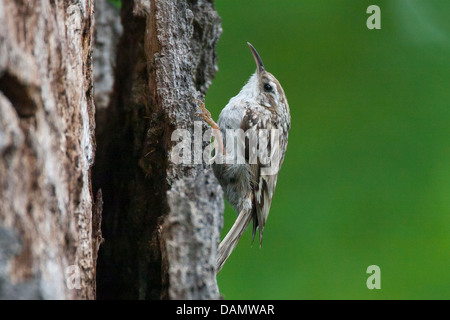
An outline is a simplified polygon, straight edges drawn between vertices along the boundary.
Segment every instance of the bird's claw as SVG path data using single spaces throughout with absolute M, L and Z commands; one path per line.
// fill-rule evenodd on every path
M 192 99 L 195 101 L 200 105 L 201 111 L 195 112 L 194 114 L 201 116 L 213 129 L 218 130 L 218 137 L 219 142 L 217 143 L 216 139 L 214 139 L 214 146 L 216 150 L 221 150 L 224 155 L 225 155 L 225 149 L 223 143 L 223 139 L 221 133 L 220 128 L 214 120 L 212 119 L 211 114 L 206 108 L 204 103 L 201 101 L 197 99 Z M 218 153 L 217 152 L 215 156 L 210 159 L 211 163 L 213 163 Z

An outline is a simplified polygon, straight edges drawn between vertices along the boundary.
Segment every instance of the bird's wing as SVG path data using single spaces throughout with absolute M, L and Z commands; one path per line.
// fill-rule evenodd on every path
M 246 155 L 246 160 L 250 167 L 253 198 L 253 237 L 253 241 L 256 233 L 256 229 L 259 227 L 260 246 L 262 243 L 263 231 L 269 212 L 276 185 L 280 163 L 279 154 L 280 156 L 280 148 L 272 129 L 277 129 L 275 124 L 272 122 L 269 114 L 262 112 L 258 112 L 248 108 L 243 119 L 241 128 L 247 133 L 252 128 L 258 136 L 256 150 L 257 155 L 256 162 L 252 160 L 252 150 L 255 139 L 252 140 L 247 134 L 245 144 Z

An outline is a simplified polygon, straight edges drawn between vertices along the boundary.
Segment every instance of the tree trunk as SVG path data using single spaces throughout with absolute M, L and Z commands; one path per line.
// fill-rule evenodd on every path
M 214 9 L 212 0 L 145 0 L 123 1 L 120 20 L 117 11 L 107 0 L 96 0 L 95 17 L 93 0 L 55 1 L 0 1 L 0 299 L 161 299 L 220 299 L 216 278 L 216 254 L 222 223 L 223 202 L 221 189 L 207 163 L 180 165 L 173 163 L 169 156 L 176 142 L 171 139 L 175 129 L 185 129 L 193 137 L 195 128 L 205 130 L 207 126 L 194 114 L 197 109 L 194 98 L 203 99 L 216 71 L 215 46 L 221 33 L 220 19 Z M 93 48 L 94 31 L 96 40 Z
M 212 1 L 143 1 L 124 1 L 121 12 L 123 34 L 119 43 L 116 63 L 114 88 L 109 106 L 97 114 L 97 126 L 98 152 L 94 172 L 95 188 L 102 188 L 105 202 L 103 222 L 105 242 L 100 252 L 98 268 L 98 298 L 129 298 L 213 299 L 220 298 L 216 280 L 216 252 L 222 225 L 223 200 L 221 190 L 208 165 L 204 163 L 193 165 L 177 165 L 171 162 L 169 156 L 175 143 L 170 138 L 175 129 L 186 129 L 193 135 L 195 115 L 196 108 L 193 98 L 203 98 L 216 70 L 215 46 L 221 31 L 219 18 L 213 7 Z
M 93 1 L 22 1 L 0 0 L 0 248 L 0 298 L 15 299 L 91 299 L 95 297 L 96 267 L 97 252 L 101 236 L 99 229 L 101 198 L 95 207 L 91 189 L 90 169 L 94 162 L 95 147 L 94 136 L 95 123 L 94 116 L 92 62 Z

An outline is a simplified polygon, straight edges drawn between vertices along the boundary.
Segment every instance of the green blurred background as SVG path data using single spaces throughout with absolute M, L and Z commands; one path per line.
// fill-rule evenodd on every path
M 400 0 L 378 1 L 352 0 L 215 0 L 215 6 L 222 19 L 223 33 L 218 44 L 219 70 L 206 98 L 206 104 L 215 119 L 231 97 L 237 94 L 256 68 L 246 41 L 251 42 L 259 52 L 267 69 L 276 76 L 284 88 L 291 108 L 292 124 L 286 158 L 280 174 L 261 249 L 256 243 L 251 247 L 251 227 L 245 234 L 218 277 L 220 291 L 226 299 L 450 299 L 450 18 L 450 2 L 446 0 Z M 370 30 L 366 27 L 367 7 L 376 3 L 381 9 L 381 30 Z M 368 290 L 366 268 L 374 264 L 381 268 L 381 290 Z M 223 236 L 235 221 L 236 213 L 227 205 Z

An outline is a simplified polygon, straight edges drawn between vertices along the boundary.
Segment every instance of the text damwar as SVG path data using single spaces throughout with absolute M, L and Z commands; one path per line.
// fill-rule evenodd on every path
M 241 305 L 226 305 L 224 304 L 220 305 L 220 309 L 216 309 L 211 307 L 193 307 L 183 304 L 183 306 L 177 307 L 176 315 L 203 315 L 203 317 L 207 317 L 210 313 L 216 313 L 220 312 L 222 315 L 226 314 L 235 315 L 240 314 L 255 315 L 259 315 L 263 314 L 266 315 L 270 314 L 274 314 L 274 305 L 253 305 L 249 304 Z

